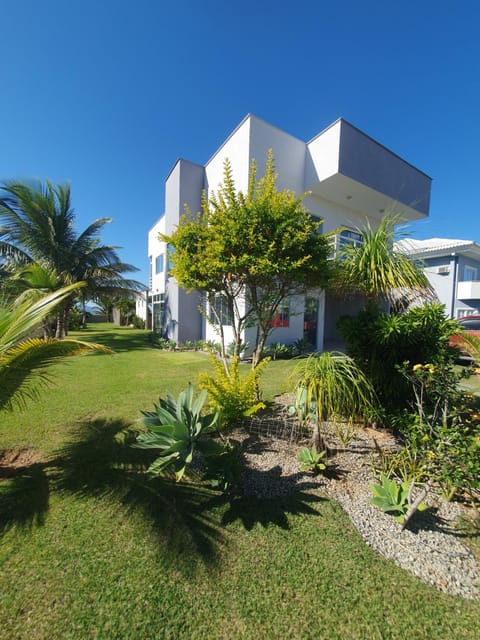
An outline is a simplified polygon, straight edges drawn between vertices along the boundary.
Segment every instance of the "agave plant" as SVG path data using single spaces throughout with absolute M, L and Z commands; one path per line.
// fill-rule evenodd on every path
M 153 411 L 142 412 L 143 416 L 139 421 L 147 430 L 138 435 L 136 443 L 132 446 L 138 448 L 159 450 L 159 455 L 147 470 L 154 475 L 159 475 L 170 468 L 174 470 L 177 482 L 181 480 L 188 465 L 192 463 L 194 451 L 197 450 L 206 456 L 219 455 L 224 452 L 224 447 L 208 437 L 217 432 L 218 412 L 201 415 L 207 398 L 207 391 L 203 390 L 194 400 L 193 385 L 189 384 L 187 389 L 181 392 L 176 401 L 170 393 L 166 391 L 166 399 L 160 398 Z
M 318 452 L 314 444 L 311 449 L 305 448 L 300 451 L 297 457 L 300 463 L 300 471 L 308 471 L 316 475 L 327 468 L 322 460 L 326 454 L 325 450 Z
M 416 510 L 421 511 L 427 509 L 427 505 L 419 500 L 411 504 L 410 495 L 415 481 L 398 484 L 395 480 L 390 480 L 383 473 L 380 477 L 380 484 L 371 486 L 374 497 L 370 499 L 370 503 L 379 508 L 386 513 L 391 513 L 398 522 L 403 525 L 402 529 Z M 422 493 L 420 497 L 423 499 L 429 488 L 428 486 Z
M 33 302 L 28 299 L 18 302 L 0 303 L 0 409 L 11 409 L 14 404 L 23 405 L 27 399 L 37 397 L 42 383 L 48 382 L 51 377 L 47 368 L 51 363 L 69 356 L 90 351 L 112 353 L 110 349 L 98 344 L 75 340 L 40 339 L 32 336 L 34 331 L 46 316 L 82 285 L 77 283 L 40 298 Z

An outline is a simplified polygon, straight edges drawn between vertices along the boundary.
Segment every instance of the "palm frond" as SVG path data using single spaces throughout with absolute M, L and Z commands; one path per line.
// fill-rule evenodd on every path
M 42 386 L 50 381 L 51 377 L 47 368 L 52 364 L 67 357 L 87 352 L 112 353 L 110 349 L 98 344 L 72 340 L 65 340 L 30 338 L 1 353 L 0 358 L 0 410 L 5 408 L 10 409 L 15 405 L 23 406 L 27 400 L 37 398 Z

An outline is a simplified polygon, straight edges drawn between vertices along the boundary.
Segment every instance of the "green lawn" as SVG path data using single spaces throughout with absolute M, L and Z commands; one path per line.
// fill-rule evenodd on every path
M 210 363 L 204 353 L 170 353 L 148 348 L 144 332 L 118 328 L 83 332 L 81 337 L 104 342 L 116 350 L 116 356 L 92 355 L 71 359 L 68 364 L 55 367 L 56 381 L 38 402 L 21 412 L 1 416 L 0 448 L 29 447 L 36 449 L 39 462 L 15 478 L 0 482 L 0 638 L 5 639 L 180 639 L 262 638 L 369 639 L 477 639 L 480 605 L 438 593 L 374 553 L 363 542 L 339 507 L 316 493 L 299 493 L 287 498 L 262 501 L 237 497 L 229 501 L 207 490 L 157 481 L 148 483 L 141 472 L 145 452 L 125 446 L 123 433 L 166 388 L 176 393 Z M 284 390 L 292 362 L 270 362 L 263 385 L 267 399 Z

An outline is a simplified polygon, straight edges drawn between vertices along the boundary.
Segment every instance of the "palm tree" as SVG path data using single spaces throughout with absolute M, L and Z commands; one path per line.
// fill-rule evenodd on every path
M 121 295 L 143 290 L 144 286 L 135 280 L 125 279 L 123 273 L 138 270 L 131 265 L 121 262 L 116 252 L 119 247 L 102 245 L 98 232 L 112 219 L 106 218 L 97 219 L 79 235 L 74 228 L 75 217 L 71 202 L 70 185 L 59 185 L 55 187 L 48 181 L 44 185 L 37 183 L 10 182 L 3 185 L 0 200 L 0 255 L 7 264 L 17 267 L 35 263 L 54 276 L 60 287 L 82 281 L 87 284 L 82 292 L 83 300 L 94 297 L 100 292 L 114 292 Z M 56 338 L 64 338 L 67 332 L 69 312 L 73 305 L 74 293 L 57 307 Z
M 44 339 L 32 337 L 33 331 L 52 310 L 70 296 L 76 288 L 83 285 L 78 283 L 41 297 L 32 304 L 31 299 L 26 298 L 16 303 L 0 303 L 0 409 L 11 408 L 15 404 L 23 405 L 27 399 L 37 397 L 40 386 L 51 378 L 46 367 L 56 361 L 72 355 L 90 351 L 105 353 L 113 353 L 109 349 L 101 345 L 71 339 L 59 340 L 52 338 Z
M 400 216 L 391 214 L 384 217 L 377 228 L 373 229 L 368 221 L 363 228 L 357 230 L 362 238 L 362 243 L 358 246 L 346 245 L 341 248 L 338 258 L 338 265 L 334 289 L 340 291 L 345 295 L 362 294 L 369 301 L 387 300 L 394 307 L 401 297 L 408 301 L 420 296 L 426 299 L 434 299 L 434 295 L 428 280 L 422 269 L 405 254 L 396 250 L 394 244 L 395 226 L 401 222 Z

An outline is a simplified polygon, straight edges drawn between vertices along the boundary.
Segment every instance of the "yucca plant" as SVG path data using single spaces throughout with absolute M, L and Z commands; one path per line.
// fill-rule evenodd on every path
M 43 320 L 60 304 L 83 284 L 77 283 L 40 298 L 33 302 L 27 299 L 20 302 L 0 303 L 0 409 L 11 409 L 15 404 L 23 405 L 27 399 L 38 397 L 41 385 L 49 381 L 51 377 L 47 366 L 68 356 L 91 351 L 106 353 L 113 353 L 110 349 L 98 344 L 75 340 L 40 339 L 32 336 Z
M 292 373 L 296 391 L 296 406 L 297 414 L 309 419 L 313 419 L 315 423 L 313 442 L 318 450 L 326 450 L 326 446 L 321 434 L 321 427 L 324 422 L 361 415 L 373 412 L 376 403 L 374 391 L 370 383 L 353 359 L 340 352 L 324 352 L 320 354 L 313 354 L 299 363 Z
M 205 389 L 194 399 L 193 385 L 189 384 L 187 389 L 179 394 L 176 401 L 168 391 L 165 398 L 160 398 L 153 411 L 142 411 L 143 416 L 139 421 L 147 430 L 137 435 L 137 441 L 132 446 L 137 448 L 158 450 L 159 455 L 150 466 L 148 472 L 154 475 L 160 475 L 172 468 L 178 483 L 184 475 L 188 465 L 192 463 L 194 451 L 197 450 L 205 456 L 218 455 L 224 453 L 224 445 L 215 441 L 210 437 L 217 432 L 218 412 L 202 414 L 203 409 L 207 399 L 207 393 Z
M 407 254 L 395 249 L 394 239 L 400 235 L 394 229 L 403 220 L 397 215 L 391 213 L 384 216 L 377 228 L 372 228 L 368 220 L 363 228 L 356 229 L 362 238 L 362 242 L 359 246 L 345 245 L 341 248 L 338 258 L 338 269 L 334 280 L 334 289 L 349 294 L 361 293 L 369 300 L 374 301 L 384 298 L 394 305 L 398 302 L 399 292 L 408 299 L 421 295 L 428 299 L 435 299 L 433 291 L 424 272 Z

